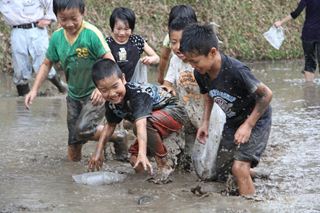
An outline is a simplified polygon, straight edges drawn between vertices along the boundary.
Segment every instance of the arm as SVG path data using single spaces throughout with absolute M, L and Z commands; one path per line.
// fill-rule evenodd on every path
M 141 62 L 144 64 L 148 65 L 153 64 L 158 64 L 160 59 L 159 57 L 153 49 L 149 46 L 147 42 L 145 42 L 144 45 L 144 52 L 148 55 L 146 56 L 142 58 L 141 57 Z
M 44 81 L 47 78 L 49 71 L 52 67 L 53 63 L 49 60 L 46 57 L 45 59 L 40 67 L 34 83 L 32 88 L 30 92 L 26 95 L 25 100 L 25 105 L 28 110 L 29 108 L 32 103 L 32 102 L 37 95 L 37 93 L 40 87 Z
M 134 168 L 137 168 L 140 163 L 146 172 L 149 168 L 150 174 L 153 174 L 153 170 L 151 165 L 148 159 L 146 153 L 147 155 L 147 120 L 145 117 L 135 121 L 135 123 L 137 130 L 137 137 L 139 148 L 137 160 L 134 166 Z
M 158 73 L 158 82 L 161 84 L 165 83 L 164 82 L 164 74 L 166 69 L 168 65 L 169 58 L 170 56 L 171 50 L 170 48 L 162 47 L 161 50 L 160 61 L 157 69 Z
M 306 4 L 305 0 L 300 0 L 300 1 L 297 8 L 292 12 L 281 20 L 280 21 L 276 21 L 274 24 L 275 27 L 279 27 L 283 24 L 291 20 L 292 19 L 294 19 L 298 17 L 306 6 Z
M 97 88 L 95 88 L 91 95 L 91 101 L 94 106 L 100 105 L 104 103 L 105 101 L 100 92 Z M 112 54 L 110 53 L 112 52 L 107 52 L 109 53 L 105 53 L 102 57 L 102 58 L 109 59 L 113 60 L 114 62 L 114 58 Z
M 278 28 L 279 27 L 283 25 L 285 23 L 292 19 L 291 15 L 287 15 L 286 17 L 281 20 L 275 22 L 274 25 L 274 26 Z
M 208 136 L 208 132 L 210 121 L 211 112 L 213 107 L 214 102 L 212 98 L 210 97 L 209 97 L 208 93 L 207 93 L 203 95 L 204 99 L 204 110 L 202 118 L 201 124 L 197 132 L 197 138 L 199 142 L 204 144 L 206 143 L 206 139 Z
M 269 105 L 272 99 L 272 92 L 267 86 L 262 83 L 260 83 L 257 88 L 258 89 L 254 92 L 256 93 L 258 97 L 257 96 L 256 104 L 253 110 L 250 115 L 245 121 L 238 129 L 235 134 L 235 143 L 237 144 L 246 143 L 249 139 L 251 132 L 252 128 L 256 125 L 256 123 L 260 118 L 263 114 Z
M 44 1 L 40 1 L 41 4 L 43 8 L 44 12 L 44 17 L 42 19 L 38 20 L 37 25 L 38 27 L 42 28 L 46 27 L 52 23 L 50 22 L 52 22 L 56 21 L 56 17 L 53 11 L 53 1 L 51 0 L 46 0 Z
M 96 148 L 95 152 L 90 159 L 88 167 L 89 171 L 100 170 L 102 167 L 104 159 L 104 148 L 106 144 L 112 135 L 116 127 L 116 124 L 113 124 L 107 123 L 104 127 L 98 142 L 96 146 Z

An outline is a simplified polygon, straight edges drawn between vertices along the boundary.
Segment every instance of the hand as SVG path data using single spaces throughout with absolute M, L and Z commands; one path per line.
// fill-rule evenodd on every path
M 206 142 L 207 137 L 208 139 L 208 127 L 207 125 L 203 125 L 198 129 L 197 134 L 197 138 L 200 143 L 205 144 Z
M 237 130 L 234 136 L 234 140 L 236 144 L 240 145 L 241 144 L 247 143 L 249 139 L 251 134 L 252 128 L 251 126 L 245 123 L 243 123 Z
M 31 90 L 25 97 L 25 105 L 26 109 L 28 109 L 29 111 L 30 105 L 31 105 L 33 100 L 34 100 L 37 95 L 37 91 Z
M 152 56 L 146 56 L 140 59 L 143 64 L 148 65 L 156 63 L 156 58 Z
M 90 172 L 94 172 L 95 170 L 99 171 L 102 167 L 104 160 L 104 155 L 103 151 L 96 151 L 95 154 L 92 155 L 89 161 L 88 165 L 88 169 Z
M 152 166 L 149 161 L 146 155 L 138 154 L 136 162 L 133 168 L 136 169 L 139 165 L 140 164 L 141 164 L 144 170 L 147 171 L 149 170 L 150 175 L 153 175 L 153 170 Z
M 162 88 L 166 91 L 170 93 L 174 96 L 176 96 L 176 92 L 173 87 L 165 85 L 161 85 L 161 89 Z
M 37 27 L 42 28 L 44 28 L 51 24 L 51 20 L 44 19 L 40 19 L 39 21 L 38 19 L 37 26 Z
M 92 92 L 91 97 L 91 101 L 94 106 L 97 106 L 103 104 L 105 101 L 102 95 L 98 89 L 97 88 Z
M 274 26 L 278 28 L 281 27 L 282 23 L 281 21 L 276 21 L 274 24 Z

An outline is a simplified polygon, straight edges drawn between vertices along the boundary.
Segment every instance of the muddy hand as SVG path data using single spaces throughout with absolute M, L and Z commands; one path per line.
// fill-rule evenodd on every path
M 88 171 L 93 172 L 96 170 L 99 171 L 102 167 L 104 159 L 104 157 L 103 153 L 95 153 L 90 159 L 88 165 Z
M 32 102 L 36 96 L 37 94 L 38 93 L 32 90 L 26 95 L 25 100 L 25 105 L 26 109 L 27 109 L 29 110 L 32 103 Z
M 144 155 L 138 155 L 136 162 L 133 168 L 136 169 L 139 165 L 140 164 L 141 164 L 144 170 L 145 171 L 149 171 L 149 174 L 152 175 L 153 175 L 153 170 L 152 166 L 149 161 L 147 157 Z

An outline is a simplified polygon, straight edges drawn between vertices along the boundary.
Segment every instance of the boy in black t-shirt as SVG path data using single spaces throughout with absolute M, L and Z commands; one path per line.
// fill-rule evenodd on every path
M 223 132 L 223 136 L 220 144 L 217 162 L 217 180 L 225 180 L 227 173 L 231 171 L 236 180 L 241 195 L 249 195 L 255 193 L 255 189 L 252 180 L 253 171 L 250 169 L 258 165 L 261 154 L 265 149 L 269 135 L 271 126 L 271 108 L 269 105 L 272 98 L 272 91 L 255 77 L 247 66 L 235 59 L 222 54 L 218 49 L 218 42 L 215 34 L 210 25 L 203 25 L 195 24 L 185 28 L 180 44 L 180 50 L 185 56 L 187 60 L 195 69 L 194 74 L 200 88 L 200 92 L 204 95 L 205 105 L 202 119 L 202 123 L 197 133 L 197 137 L 200 143 L 205 143 L 208 135 L 210 114 L 214 103 L 219 105 L 226 114 L 226 121 Z
M 163 139 L 169 136 L 172 132 L 176 132 L 180 130 L 187 117 L 186 111 L 182 106 L 178 105 L 178 100 L 168 92 L 158 86 L 150 84 L 145 84 L 126 82 L 124 75 L 117 64 L 113 60 L 99 60 L 93 65 L 92 72 L 93 80 L 106 101 L 105 105 L 106 109 L 106 118 L 108 122 L 104 129 L 97 145 L 96 151 L 89 161 L 89 170 L 99 170 L 103 163 L 103 155 L 104 147 L 106 143 L 118 124 L 124 119 L 128 120 L 134 124 L 137 138 L 135 143 L 130 147 L 129 151 L 131 154 L 130 162 L 137 172 L 149 170 L 152 175 L 152 167 L 146 155 L 154 156 L 157 164 L 160 177 L 160 181 L 165 181 L 169 175 L 173 170 L 167 163 L 166 159 L 167 151 L 163 143 Z

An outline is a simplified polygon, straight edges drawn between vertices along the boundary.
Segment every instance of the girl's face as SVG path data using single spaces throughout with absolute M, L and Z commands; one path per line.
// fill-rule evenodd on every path
M 178 31 L 172 30 L 170 33 L 170 38 L 171 48 L 175 55 L 177 55 L 180 59 L 184 61 L 185 60 L 185 56 L 181 53 L 179 49 L 180 47 L 180 42 L 182 35 L 183 31 Z
M 79 9 L 65 9 L 67 10 L 59 11 L 57 14 L 57 18 L 62 28 L 64 28 L 65 32 L 69 35 L 74 36 L 76 36 L 79 31 L 81 28 L 83 20 L 83 14 L 80 13 Z
M 113 32 L 113 37 L 117 43 L 118 43 L 122 44 L 127 42 L 129 38 L 129 37 L 132 33 L 132 31 L 129 26 L 128 22 L 118 19 L 116 19 L 114 28 L 112 34 Z

